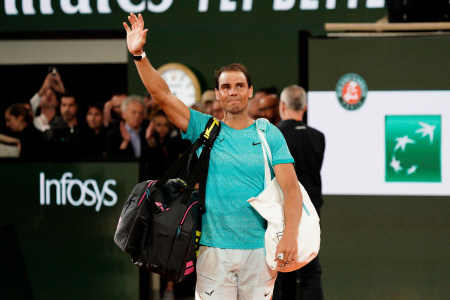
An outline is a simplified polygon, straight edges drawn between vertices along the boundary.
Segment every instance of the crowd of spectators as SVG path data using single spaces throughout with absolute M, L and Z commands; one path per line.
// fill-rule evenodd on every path
M 128 159 L 142 160 L 148 163 L 152 178 L 157 178 L 171 165 L 191 143 L 181 139 L 181 133 L 148 93 L 142 97 L 137 95 L 128 95 L 124 92 L 113 93 L 107 101 L 95 102 L 90 99 L 79 99 L 76 94 L 66 90 L 60 75 L 57 71 L 47 75 L 40 89 L 31 98 L 28 103 L 14 103 L 5 110 L 6 129 L 0 136 L 0 157 L 17 157 L 27 160 L 57 160 Z M 279 100 L 276 87 L 260 89 L 249 102 L 249 114 L 251 118 L 264 117 L 276 125 L 280 120 L 278 109 Z M 201 100 L 192 105 L 192 109 L 211 115 L 220 120 L 225 116 L 220 103 L 216 98 L 215 90 L 207 90 L 202 95 Z M 11 147 L 16 151 L 9 151 Z
M 31 98 L 28 103 L 14 103 L 5 110 L 6 129 L 0 134 L 0 157 L 18 157 L 23 160 L 44 161 L 49 160 L 122 159 L 135 159 L 150 162 L 153 170 L 164 170 L 179 157 L 180 153 L 189 146 L 190 142 L 184 142 L 178 129 L 173 126 L 169 119 L 148 93 L 143 97 L 136 95 L 128 95 L 124 92 L 113 93 L 105 103 L 92 101 L 92 99 L 79 99 L 76 94 L 66 90 L 60 75 L 58 72 L 46 76 L 41 88 Z M 194 109 L 203 110 L 203 104 L 199 103 Z M 155 178 L 161 175 L 161 171 L 155 172 Z

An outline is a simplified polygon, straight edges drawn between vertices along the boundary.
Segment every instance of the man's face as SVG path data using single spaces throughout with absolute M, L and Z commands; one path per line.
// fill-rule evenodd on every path
M 99 109 L 95 107 L 91 107 L 88 111 L 86 117 L 86 121 L 89 127 L 94 131 L 100 129 L 103 123 L 103 114 Z
M 279 103 L 277 96 L 273 94 L 269 94 L 271 95 L 266 95 L 260 99 L 259 104 L 259 112 L 261 117 L 267 119 L 272 123 L 276 122 L 276 121 L 279 117 Z
M 76 115 L 78 108 L 74 97 L 63 97 L 62 96 L 61 101 L 60 111 L 63 118 L 65 122 L 71 121 L 76 118 Z
M 41 102 L 39 103 L 39 107 L 51 108 L 52 107 L 54 108 L 58 106 L 58 101 L 55 92 L 51 89 L 49 88 L 45 90 L 41 98 Z
M 122 94 L 120 95 L 116 95 L 111 98 L 112 105 L 112 109 L 116 115 L 117 116 L 119 117 L 122 116 L 121 106 L 123 101 L 127 96 L 126 94 Z
M 224 72 L 220 75 L 219 80 L 219 90 L 215 90 L 217 99 L 220 100 L 221 105 L 224 110 L 232 114 L 236 114 L 241 112 L 247 108 L 248 102 L 248 98 L 253 95 L 253 87 L 248 87 L 247 81 L 245 76 L 242 72 L 238 71 L 230 71 L 228 72 Z
M 257 119 L 260 117 L 259 108 L 259 102 L 261 98 L 265 95 L 265 92 L 261 91 L 262 92 L 258 92 L 249 100 L 248 107 L 248 114 L 249 118 L 256 120 Z
M 220 101 L 217 100 L 213 102 L 211 106 L 211 112 L 212 116 L 219 120 L 221 120 L 224 118 L 224 114 L 222 106 Z
M 8 113 L 5 113 L 6 125 L 12 132 L 18 132 L 22 126 L 23 121 L 23 117 L 20 115 L 17 117 L 14 116 Z
M 125 112 L 123 114 L 123 118 L 126 124 L 132 128 L 136 130 L 138 130 L 140 127 L 145 117 L 144 110 L 145 109 L 143 104 L 138 102 L 132 102 L 128 104 L 128 105 Z

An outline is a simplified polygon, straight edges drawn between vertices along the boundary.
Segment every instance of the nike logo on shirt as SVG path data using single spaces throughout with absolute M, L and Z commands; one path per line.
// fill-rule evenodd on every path
M 262 143 L 257 143 L 253 142 L 252 144 L 253 146 L 261 144 Z

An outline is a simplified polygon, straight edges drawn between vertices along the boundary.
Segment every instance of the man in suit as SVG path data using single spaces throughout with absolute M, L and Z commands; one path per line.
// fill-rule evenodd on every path
M 145 103 L 142 97 L 133 95 L 127 97 L 123 100 L 121 108 L 123 121 L 120 124 L 119 128 L 113 128 L 107 133 L 106 142 L 106 155 L 109 157 L 125 157 L 143 159 L 147 158 L 149 148 L 145 136 L 146 127 L 148 126 L 148 122 L 145 121 Z
M 295 171 L 299 180 L 306 189 L 317 212 L 320 217 L 320 211 L 323 201 L 321 190 L 321 179 L 320 172 L 323 160 L 325 147 L 325 139 L 323 133 L 306 125 L 303 121 L 303 116 L 307 109 L 306 96 L 305 90 L 301 86 L 292 85 L 283 90 L 280 97 L 280 114 L 282 121 L 278 126 L 286 140 L 289 150 L 295 161 Z M 317 256 L 315 259 L 301 269 L 293 272 L 280 274 L 276 282 L 273 300 L 296 300 L 300 299 L 305 300 L 323 300 L 323 294 L 321 282 L 321 276 L 322 270 Z

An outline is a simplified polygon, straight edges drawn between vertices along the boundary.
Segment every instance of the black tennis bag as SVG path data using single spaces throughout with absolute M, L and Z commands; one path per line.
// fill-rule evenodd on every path
M 201 216 L 204 211 L 206 182 L 209 164 L 210 153 L 215 139 L 220 131 L 220 122 L 212 117 L 208 122 L 203 132 L 194 144 L 190 146 L 174 165 L 169 168 L 159 180 L 149 180 L 136 185 L 125 204 L 120 216 L 114 239 L 116 243 L 124 252 L 129 254 L 133 263 L 138 266 L 165 277 L 170 280 L 178 283 L 195 270 L 196 259 L 201 232 Z M 199 159 L 194 168 L 190 165 L 192 157 L 202 145 L 204 146 Z M 174 174 L 184 167 L 181 178 L 170 179 Z M 197 182 L 199 182 L 199 190 L 193 190 Z

